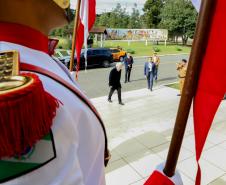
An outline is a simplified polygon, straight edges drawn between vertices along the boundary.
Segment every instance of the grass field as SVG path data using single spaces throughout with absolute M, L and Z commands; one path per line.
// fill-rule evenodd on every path
M 180 90 L 179 89 L 179 83 L 174 83 L 166 85 L 167 86 L 172 88 Z
M 136 42 L 130 42 L 129 45 L 127 41 L 105 41 L 104 46 L 110 48 L 119 46 L 123 48 L 124 50 L 129 51 L 127 50 L 134 51 L 134 56 L 147 56 L 152 55 L 154 51 L 156 51 L 158 52 L 159 55 L 164 54 L 190 53 L 191 47 L 179 45 L 179 46 L 177 45 L 167 44 L 165 47 L 164 43 L 160 43 L 159 45 L 154 45 L 150 42 L 149 41 L 147 46 L 144 41 Z M 99 47 L 99 46 L 95 44 L 94 47 Z M 156 50 L 160 50 L 158 51 Z
M 163 42 L 158 45 L 154 45 L 150 42 L 146 45 L 145 41 L 140 41 L 132 42 L 128 43 L 127 41 L 105 41 L 103 47 L 112 48 L 119 46 L 121 47 L 128 52 L 129 50 L 130 52 L 132 51 L 133 56 L 148 56 L 152 55 L 155 50 L 159 55 L 168 54 L 172 54 L 189 53 L 191 49 L 191 47 L 187 46 L 178 45 L 167 43 L 166 47 Z M 60 38 L 60 40 L 58 46 L 59 47 L 63 49 L 67 49 L 70 47 L 71 43 L 68 39 Z M 93 47 L 100 47 L 100 42 L 96 43 L 94 43 Z

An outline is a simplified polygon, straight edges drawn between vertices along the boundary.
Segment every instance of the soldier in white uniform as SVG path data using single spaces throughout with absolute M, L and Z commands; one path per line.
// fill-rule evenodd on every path
M 0 0 L 0 52 L 11 50 L 19 51 L 20 63 L 28 64 L 50 72 L 63 79 L 77 91 L 77 96 L 73 91 L 68 89 L 66 86 L 47 76 L 43 73 L 36 73 L 41 80 L 46 91 L 59 100 L 60 106 L 57 110 L 51 129 L 51 133 L 46 137 L 37 142 L 34 147 L 30 148 L 23 154 L 18 157 L 4 158 L 0 159 L 0 182 L 4 185 L 105 185 L 104 167 L 105 159 L 108 157 L 106 153 L 107 150 L 106 135 L 104 127 L 98 115 L 92 107 L 79 88 L 57 62 L 52 59 L 48 54 L 48 33 L 54 28 L 62 26 L 68 23 L 65 9 L 69 7 L 69 2 L 64 0 L 7 0 Z M 21 67 L 22 71 L 27 69 Z

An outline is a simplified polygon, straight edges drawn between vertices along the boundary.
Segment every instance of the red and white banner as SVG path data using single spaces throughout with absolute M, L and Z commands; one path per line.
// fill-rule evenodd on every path
M 78 71 L 79 70 L 80 60 L 81 49 L 82 49 L 84 41 L 85 39 L 85 46 L 87 49 L 87 40 L 89 33 L 90 30 L 95 22 L 96 14 L 96 0 L 81 0 L 81 2 L 79 18 L 78 26 L 76 34 L 76 46 L 77 62 L 77 66 L 76 70 Z
M 197 162 L 199 161 L 207 136 L 216 112 L 223 98 L 226 91 L 226 65 L 225 58 L 226 44 L 225 46 L 226 38 L 226 26 L 222 23 L 226 18 L 226 12 L 225 14 L 226 6 L 226 0 L 214 0 L 216 5 L 213 16 L 212 20 L 204 20 L 208 21 L 211 27 L 208 39 L 208 43 L 205 54 L 203 58 L 201 72 L 199 78 L 198 85 L 196 93 L 194 100 L 194 124 L 195 134 L 196 154 L 196 158 Z M 196 180 L 196 185 L 200 185 L 201 173 L 200 168 L 198 164 L 198 172 Z

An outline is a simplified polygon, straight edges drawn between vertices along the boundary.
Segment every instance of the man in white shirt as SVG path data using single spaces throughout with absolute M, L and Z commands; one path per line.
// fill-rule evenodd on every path
M 0 182 L 4 185 L 105 185 L 104 169 L 107 147 L 106 133 L 102 122 L 94 108 L 75 82 L 73 82 L 69 76 L 58 63 L 53 60 L 48 54 L 48 33 L 54 28 L 62 26 L 68 23 L 67 14 L 67 8 L 69 8 L 69 0 L 8 0 L 10 1 L 0 0 L 0 52 L 8 50 L 15 50 L 19 52 L 20 58 L 20 62 L 25 66 L 33 66 L 34 69 L 43 69 L 40 71 L 47 71 L 65 81 L 65 83 L 60 83 L 44 73 L 36 73 L 41 80 L 46 91 L 56 98 L 61 102 L 60 106 L 53 121 L 49 137 L 44 138 L 37 142 L 33 148 L 28 150 L 19 157 L 9 158 L 2 158 L 0 161 Z M 29 70 L 22 67 L 24 71 Z M 75 90 L 70 90 L 68 87 Z

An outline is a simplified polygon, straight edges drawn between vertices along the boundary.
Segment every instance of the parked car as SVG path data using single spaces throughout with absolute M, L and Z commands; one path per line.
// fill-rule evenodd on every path
M 121 61 L 122 62 L 123 61 L 125 56 L 126 56 L 126 51 L 123 50 L 118 48 L 110 48 L 110 50 L 113 55 L 114 62 L 115 61 Z
M 89 48 L 87 51 L 87 67 L 92 67 L 96 66 L 109 67 L 112 62 L 113 64 L 113 56 L 110 51 L 109 49 L 105 48 Z M 82 50 L 80 58 L 80 68 L 84 68 L 85 67 L 85 63 L 84 50 Z M 77 58 L 75 55 L 75 67 L 77 63 Z
M 70 54 L 71 54 L 70 50 L 58 49 L 56 49 L 54 55 L 56 57 L 67 67 L 69 68 L 70 62 Z

